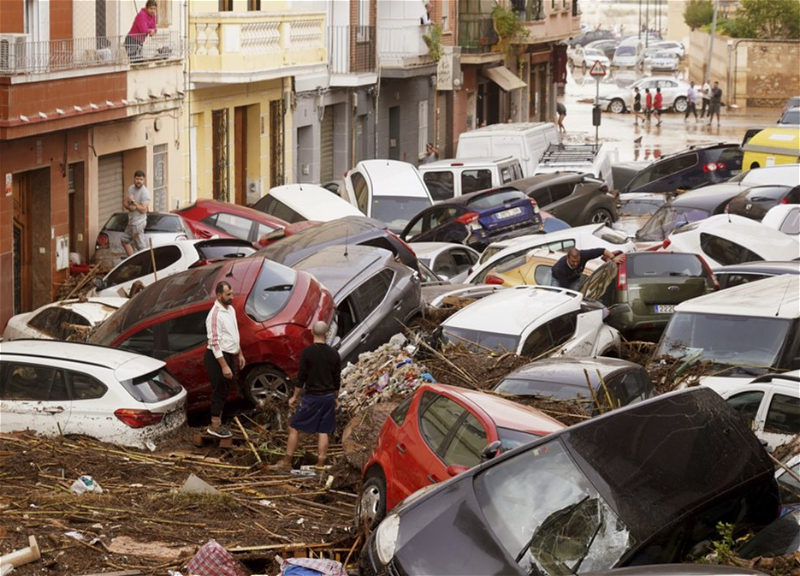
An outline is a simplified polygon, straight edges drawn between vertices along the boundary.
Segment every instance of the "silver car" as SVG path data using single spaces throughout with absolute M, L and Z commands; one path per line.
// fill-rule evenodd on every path
M 93 261 L 97 263 L 101 263 L 108 268 L 114 267 L 127 257 L 121 243 L 122 236 L 127 226 L 128 218 L 128 212 L 116 212 L 108 221 L 97 236 Z M 195 239 L 195 235 L 180 215 L 172 213 L 150 212 L 147 216 L 147 221 L 145 229 L 146 243 L 151 240 L 153 246 L 159 246 L 179 240 L 190 240 Z
M 638 87 L 641 94 L 643 107 L 645 100 L 645 89 L 650 89 L 651 94 L 655 97 L 656 89 L 660 87 L 663 100 L 662 110 L 674 109 L 678 113 L 686 112 L 687 104 L 687 95 L 689 87 L 688 83 L 671 78 L 661 77 L 646 77 L 637 81 L 625 90 L 615 91 L 600 97 L 601 106 L 614 113 L 628 112 L 633 107 L 634 87 Z
M 338 349 L 343 362 L 356 362 L 360 353 L 373 350 L 385 343 L 395 334 L 402 331 L 409 321 L 421 311 L 420 279 L 418 273 L 401 263 L 387 250 L 370 246 L 338 245 L 323 248 L 294 264 L 292 268 L 310 273 L 332 293 L 336 310 L 331 332 L 334 347 Z

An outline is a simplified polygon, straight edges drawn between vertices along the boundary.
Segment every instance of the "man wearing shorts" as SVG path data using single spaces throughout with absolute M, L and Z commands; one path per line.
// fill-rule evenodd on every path
M 335 413 L 338 406 L 338 396 L 341 380 L 341 362 L 339 353 L 325 342 L 328 329 L 326 322 L 319 321 L 312 326 L 313 343 L 304 349 L 301 354 L 299 370 L 293 394 L 289 401 L 291 407 L 295 406 L 301 390 L 306 389 L 300 406 L 290 422 L 287 449 L 283 460 L 272 468 L 290 470 L 292 466 L 292 458 L 299 441 L 299 432 L 318 434 L 318 467 L 324 466 L 326 460 L 329 442 L 329 434 L 335 430 Z
M 151 199 L 149 190 L 144 186 L 145 176 L 143 170 L 137 170 L 134 175 L 134 184 L 129 187 L 123 206 L 128 213 L 128 224 L 121 238 L 121 243 L 128 257 L 136 251 L 142 250 L 146 247 L 144 234 L 147 220 L 147 214 Z

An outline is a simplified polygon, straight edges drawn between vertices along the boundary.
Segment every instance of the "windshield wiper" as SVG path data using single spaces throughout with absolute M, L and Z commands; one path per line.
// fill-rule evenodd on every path
M 550 516 L 541 526 L 534 531 L 531 537 L 523 547 L 515 559 L 515 562 L 519 563 L 534 541 L 540 532 L 544 530 L 561 518 L 570 513 L 590 498 L 590 495 L 586 495 L 585 497 L 571 505 Z

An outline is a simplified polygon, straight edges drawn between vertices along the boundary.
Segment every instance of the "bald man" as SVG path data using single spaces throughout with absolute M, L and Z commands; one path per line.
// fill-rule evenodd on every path
M 594 259 L 602 257 L 606 259 L 612 259 L 617 263 L 624 261 L 624 254 L 620 254 L 615 257 L 613 253 L 606 249 L 600 248 L 595 249 L 579 250 L 575 248 L 570 248 L 566 255 L 560 258 L 552 268 L 552 278 L 551 285 L 578 291 L 580 285 L 581 277 L 587 262 Z
M 325 322 L 319 321 L 312 326 L 313 343 L 304 349 L 301 355 L 299 370 L 292 397 L 288 400 L 291 407 L 296 405 L 301 389 L 305 391 L 301 404 L 290 423 L 287 449 L 283 460 L 274 466 L 275 469 L 291 469 L 293 456 L 299 441 L 299 432 L 318 434 L 318 467 L 325 465 L 329 443 L 329 434 L 335 430 L 335 413 L 338 406 L 338 396 L 341 380 L 341 360 L 338 352 L 326 343 L 326 336 L 329 328 Z

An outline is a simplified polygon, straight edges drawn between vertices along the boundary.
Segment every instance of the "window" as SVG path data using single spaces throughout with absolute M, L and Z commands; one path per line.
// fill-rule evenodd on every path
M 353 295 L 356 302 L 360 309 L 360 317 L 362 321 L 368 317 L 380 304 L 389 292 L 394 274 L 392 271 L 387 269 L 382 271 L 375 275 L 355 289 Z
M 266 208 L 265 212 L 288 222 L 293 223 L 306 220 L 306 219 L 294 210 L 282 202 L 275 198 L 272 198 Z
M 420 157 L 424 156 L 426 149 L 426 145 L 428 141 L 428 100 L 423 100 L 418 103 L 418 151 Z
M 487 189 L 492 187 L 491 171 L 487 169 L 478 169 L 474 170 L 464 170 L 461 175 L 461 183 L 462 195 L 478 191 Z
M 248 297 L 245 306 L 245 313 L 256 322 L 264 322 L 279 313 L 289 300 L 293 292 L 297 276 L 296 270 L 265 259 L 261 272 Z
M 457 274 L 463 272 L 473 266 L 477 260 L 477 256 L 472 252 L 462 249 L 452 249 L 450 252 Z
M 587 299 L 602 300 L 609 286 L 613 284 L 616 277 L 617 267 L 610 262 L 603 265 L 590 276 L 585 285 L 582 291 Z
M 480 463 L 481 459 L 481 454 L 487 443 L 487 437 L 484 428 L 474 415 L 466 412 L 466 416 L 462 421 L 444 454 L 443 459 L 446 465 L 457 465 L 471 467 Z
M 450 252 L 443 252 L 438 256 L 434 262 L 433 270 L 437 275 L 441 275 L 449 279 L 457 275 L 459 272 L 456 268 L 453 258 Z
M 553 342 L 553 346 L 559 345 L 570 339 L 575 332 L 577 317 L 577 313 L 570 313 L 556 318 L 550 321 L 548 324 Z
M 248 256 L 256 252 L 252 246 L 243 246 L 220 244 L 211 244 L 203 246 L 197 246 L 198 254 L 200 260 L 207 260 L 211 261 L 229 258 L 239 258 Z
M 172 265 L 180 260 L 182 256 L 181 250 L 176 246 L 162 246 L 153 249 L 152 254 L 150 250 L 144 251 L 129 258 L 109 275 L 106 281 L 106 287 L 112 287 L 153 273 L 152 263 L 155 258 L 156 270 L 160 271 Z
M 541 285 L 548 286 L 552 284 L 552 266 L 548 265 L 540 265 L 535 268 L 534 274 L 534 280 L 537 285 Z
M 554 203 L 563 200 L 567 198 L 572 194 L 573 188 L 573 184 L 567 183 L 563 183 L 561 184 L 557 184 L 550 187 L 551 201 Z
M 765 424 L 765 432 L 769 432 L 794 435 L 800 433 L 800 398 L 790 396 L 781 394 L 774 394 L 767 413 Z
M 358 172 L 353 172 L 351 175 L 351 180 L 358 208 L 363 214 L 368 214 L 369 200 L 369 192 L 365 178 Z
M 454 197 L 454 174 L 450 171 L 427 171 L 423 173 L 423 179 L 430 192 L 431 196 L 434 201 L 446 200 Z
M 522 356 L 536 357 L 553 348 L 567 341 L 574 334 L 576 326 L 577 313 L 569 313 L 554 319 L 544 325 L 537 328 L 527 338 L 521 352 Z
M 175 354 L 206 344 L 207 340 L 205 321 L 209 311 L 204 310 L 169 319 L 141 330 L 122 343 L 119 347 L 160 359 L 166 359 Z
M 611 381 L 607 383 L 607 387 L 614 403 L 614 407 L 623 406 L 637 402 L 649 397 L 649 391 L 645 385 L 645 381 L 637 370 L 630 370 L 619 376 L 614 377 Z M 598 392 L 598 396 L 604 399 L 605 395 L 601 388 Z
M 158 0 L 157 9 L 157 24 L 158 28 L 166 28 L 170 26 L 171 22 L 171 0 Z
M 443 396 L 430 392 L 424 392 L 421 404 L 424 402 L 426 406 L 421 415 L 419 423 L 421 435 L 432 451 L 437 452 L 445 439 L 464 412 L 463 408 L 455 402 Z
M 537 357 L 549 350 L 551 347 L 551 342 L 549 332 L 546 325 L 544 325 L 534 330 L 527 338 L 522 348 L 520 355 L 522 356 Z
M 764 395 L 763 391 L 749 391 L 733 395 L 727 399 L 729 405 L 738 412 L 747 423 L 751 426 L 756 417 L 762 400 Z
M 140 402 L 147 403 L 157 403 L 180 394 L 182 387 L 168 371 L 164 370 L 160 370 L 129 380 L 123 381 L 122 385 L 131 395 L 135 399 Z
M 70 336 L 74 334 L 73 326 L 82 326 L 87 327 L 91 325 L 88 320 L 82 316 L 70 310 L 59 307 L 52 307 L 44 310 L 29 321 L 28 325 L 57 340 L 65 340 Z
M 70 400 L 63 372 L 50 367 L 24 364 L 9 364 L 4 368 L 0 382 L 0 399 L 7 400 L 30 401 L 63 401 Z
M 510 168 L 506 167 L 501 169 L 501 180 L 503 184 L 505 184 L 513 180 Z
M 233 11 L 233 8 L 234 0 L 219 0 L 218 5 L 219 3 L 219 12 Z
M 73 396 L 75 400 L 85 400 L 101 398 L 107 391 L 107 387 L 102 383 L 90 375 L 76 372 L 69 372 L 73 391 Z
M 168 147 L 165 143 L 153 146 L 153 199 L 152 210 L 158 212 L 167 212 L 167 198 L 168 194 L 167 185 L 168 155 Z M 166 0 L 159 0 L 158 7 L 160 11 L 162 3 Z
M 391 413 L 390 417 L 398 426 L 402 426 L 410 408 L 412 402 L 414 398 L 413 394 L 399 404 Z
M 645 252 L 633 255 L 627 261 L 627 273 L 629 278 L 676 276 L 706 277 L 707 274 L 699 258 L 693 254 L 684 254 L 676 253 L 667 255 L 663 253 L 649 253 Z
M 249 239 L 250 233 L 252 226 L 252 221 L 246 218 L 231 214 L 221 212 L 217 214 L 216 223 L 212 225 L 237 238 L 245 240 Z
M 717 274 L 717 278 L 720 284 L 721 289 L 733 287 L 750 282 L 764 279 L 769 276 L 762 274 L 729 273 L 723 273 L 721 274 Z
M 441 27 L 444 33 L 450 31 L 449 21 L 450 21 L 450 0 L 440 0 L 441 18 Z
M 261 0 L 248 0 L 248 11 L 260 11 L 261 9 Z
M 794 207 L 789 213 L 781 224 L 779 230 L 783 233 L 792 235 L 796 235 L 800 234 L 800 209 Z
M 700 233 L 700 246 L 704 253 L 721 265 L 729 265 L 752 261 L 760 261 L 764 259 L 753 252 L 729 240 L 706 233 Z
M 370 38 L 370 31 L 371 19 L 370 4 L 371 0 L 358 0 L 358 17 L 357 42 L 367 42 Z

